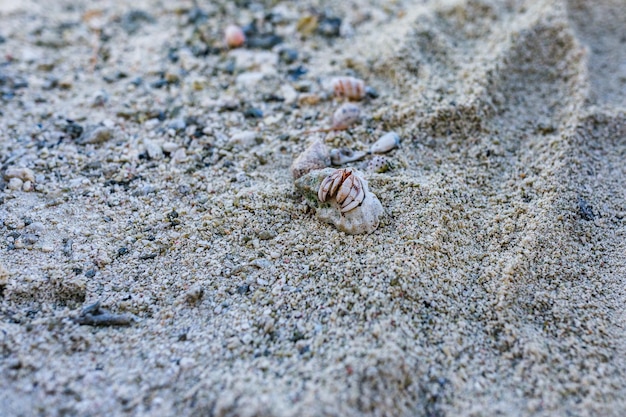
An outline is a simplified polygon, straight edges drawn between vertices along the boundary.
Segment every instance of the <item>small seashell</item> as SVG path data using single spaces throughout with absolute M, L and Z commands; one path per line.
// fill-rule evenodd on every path
M 360 177 L 353 173 L 352 168 L 346 168 L 337 170 L 323 180 L 318 191 L 318 197 L 319 201 L 324 202 L 329 198 L 335 197 L 336 200 L 340 207 L 341 214 L 354 209 L 361 204 L 365 197 L 365 190 Z
M 365 96 L 367 91 L 365 84 L 363 80 L 352 77 L 338 77 L 332 80 L 332 84 L 333 90 L 336 96 L 340 97 L 344 97 L 353 100 L 361 100 Z
M 294 179 L 297 179 L 311 171 L 324 168 L 329 167 L 331 162 L 327 146 L 317 139 L 295 159 L 291 166 L 291 172 Z
M 392 131 L 387 133 L 377 140 L 370 148 L 370 153 L 385 153 L 390 151 L 398 146 L 400 142 L 400 138 L 397 133 Z
M 389 160 L 384 156 L 379 155 L 375 155 L 368 161 L 364 165 L 364 169 L 370 172 L 380 173 L 387 172 L 391 167 Z
M 232 24 L 227 26 L 224 33 L 225 39 L 226 44 L 231 48 L 236 48 L 241 46 L 245 43 L 246 37 L 241 27 L 236 25 Z
M 363 159 L 367 154 L 367 152 L 361 151 L 355 151 L 345 148 L 339 149 L 332 149 L 330 152 L 331 163 L 334 165 L 342 165 L 351 162 L 357 161 Z
M 360 109 L 357 105 L 350 103 L 345 103 L 337 109 L 333 115 L 332 124 L 331 130 L 344 130 L 346 129 L 356 122 L 357 122 L 360 117 Z

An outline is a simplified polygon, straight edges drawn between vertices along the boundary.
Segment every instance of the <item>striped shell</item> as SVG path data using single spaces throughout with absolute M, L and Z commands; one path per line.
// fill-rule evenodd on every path
M 356 122 L 357 122 L 360 117 L 360 109 L 357 105 L 350 103 L 345 103 L 337 109 L 333 115 L 332 125 L 331 129 L 336 130 L 342 130 L 346 129 Z
M 365 84 L 363 80 L 352 77 L 338 77 L 332 80 L 332 84 L 333 90 L 335 95 L 339 97 L 343 97 L 347 98 L 351 100 L 361 100 L 366 94 L 366 88 Z
M 226 27 L 224 32 L 224 36 L 225 42 L 229 48 L 236 48 L 241 46 L 246 42 L 246 37 L 241 27 L 236 25 L 232 24 Z
M 330 198 L 335 197 L 337 203 L 339 204 L 341 213 L 345 213 L 356 208 L 362 203 L 365 198 L 365 192 L 361 178 L 355 174 L 349 167 L 344 169 L 339 169 L 335 171 L 321 182 L 318 192 L 318 198 L 321 202 L 325 202 Z

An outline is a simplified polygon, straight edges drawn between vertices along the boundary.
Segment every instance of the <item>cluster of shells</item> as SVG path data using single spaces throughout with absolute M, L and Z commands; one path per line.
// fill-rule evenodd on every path
M 360 167 L 365 172 L 383 172 L 389 169 L 390 165 L 384 154 L 399 146 L 401 137 L 395 132 L 387 132 L 371 145 L 367 151 L 347 148 L 330 149 L 320 140 L 314 140 L 307 149 L 294 160 L 291 170 L 296 186 L 305 196 L 321 220 L 335 225 L 338 229 L 350 234 L 371 233 L 379 226 L 379 219 L 383 212 L 382 206 L 375 194 L 369 191 L 368 184 L 362 172 L 352 167 L 342 166 L 359 161 L 365 160 Z M 361 114 L 359 106 L 351 101 L 357 101 L 366 97 L 368 89 L 363 81 L 353 77 L 340 77 L 333 80 L 331 85 L 336 96 L 350 101 L 344 103 L 334 112 L 330 128 L 310 131 L 306 133 L 348 129 L 360 119 Z M 341 168 L 330 169 L 331 165 Z

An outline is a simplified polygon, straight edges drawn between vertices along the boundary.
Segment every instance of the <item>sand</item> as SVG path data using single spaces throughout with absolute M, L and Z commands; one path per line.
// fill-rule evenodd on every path
M 1 416 L 566 416 L 622 416 L 626 409 L 626 290 L 626 9 L 622 0 L 554 1 L 407 1 L 356 0 L 352 2 L 217 2 L 1 1 L 0 6 L 0 412 Z M 387 155 L 393 170 L 367 174 L 368 185 L 386 209 L 380 226 L 373 234 L 349 236 L 317 220 L 293 184 L 288 167 L 311 139 L 320 138 L 329 146 L 363 150 L 390 129 L 401 134 L 401 147 Z M 326 127 L 340 102 L 329 93 L 327 82 L 335 75 L 359 76 L 379 94 L 360 103 L 364 117 L 349 131 L 306 135 L 301 132 Z M 255 18 L 261 30 L 284 38 L 276 47 L 225 50 L 220 32 L 227 23 L 247 24 Z M 96 302 L 116 320 L 97 327 L 86 307 Z

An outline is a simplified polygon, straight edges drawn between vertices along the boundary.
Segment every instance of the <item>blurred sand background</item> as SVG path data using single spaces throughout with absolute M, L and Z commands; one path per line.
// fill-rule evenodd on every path
M 0 5 L 0 415 L 5 416 L 169 416 L 623 416 L 626 411 L 626 29 L 624 0 L 308 1 L 19 1 L 1 0 Z M 382 225 L 371 235 L 349 236 L 317 221 L 293 185 L 288 166 L 314 136 L 331 146 L 364 149 L 389 129 L 401 134 L 401 148 L 388 155 L 394 169 L 366 177 L 386 210 Z M 360 103 L 365 116 L 352 130 L 305 136 L 303 130 L 326 127 L 337 105 L 326 84 L 335 75 L 359 76 L 379 94 Z M 81 309 L 98 301 L 106 310 L 132 320 L 129 326 L 78 325 Z M 222 31 L 227 23 L 254 26 L 249 46 L 230 52 L 223 46 Z

